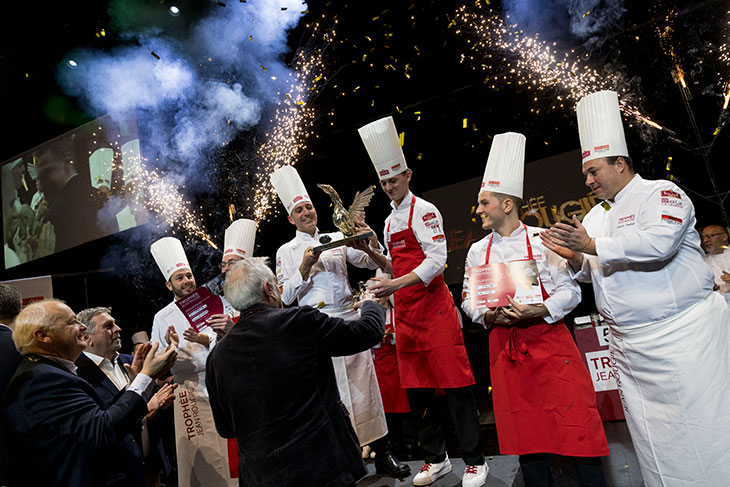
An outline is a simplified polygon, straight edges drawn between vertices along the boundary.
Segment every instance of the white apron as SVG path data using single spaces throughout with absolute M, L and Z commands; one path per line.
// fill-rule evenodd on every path
M 342 401 L 347 409 L 354 429 L 358 437 L 361 447 L 387 435 L 387 426 L 371 351 L 367 350 L 347 357 L 332 357 L 338 387 Z M 332 317 L 340 318 L 346 320 L 356 320 L 360 318 L 357 310 L 350 308 L 324 308 L 320 310 Z
M 174 411 L 178 477 L 178 486 L 183 487 L 201 487 L 238 486 L 238 479 L 230 479 L 227 440 L 220 437 L 216 431 L 205 383 L 205 360 L 209 352 L 204 346 L 184 340 L 182 334 L 190 325 L 175 304 L 171 303 L 155 316 L 152 341 L 160 341 L 162 347 L 167 325 L 174 325 L 181 341 L 176 362 L 171 371 L 178 386 L 173 404 Z
M 648 487 L 730 486 L 730 310 L 721 296 L 714 291 L 708 297 L 675 316 L 656 323 L 626 326 L 611 326 L 610 353 L 615 365 L 619 390 L 626 413 L 626 418 L 645 483 Z M 701 351 L 693 354 L 687 350 Z

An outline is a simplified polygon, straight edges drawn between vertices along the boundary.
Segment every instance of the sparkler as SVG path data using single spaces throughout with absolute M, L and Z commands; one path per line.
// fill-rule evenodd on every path
M 549 43 L 540 39 L 538 35 L 530 36 L 519 30 L 516 24 L 509 24 L 492 10 L 472 11 L 465 5 L 457 10 L 454 22 L 457 34 L 467 35 L 466 42 L 471 45 L 469 54 L 462 54 L 462 62 L 468 60 L 475 66 L 479 63 L 483 70 L 490 70 L 492 59 L 508 66 L 507 70 L 492 78 L 487 78 L 484 82 L 494 88 L 501 82 L 515 82 L 530 89 L 545 91 L 555 88 L 560 88 L 564 94 L 556 96 L 556 102 L 551 108 L 564 107 L 566 102 L 576 103 L 583 97 L 596 91 L 608 89 L 616 91 L 619 96 L 619 105 L 624 115 L 663 131 L 675 134 L 640 112 L 638 108 L 628 101 L 630 93 L 620 84 L 620 74 L 604 74 L 588 66 L 573 50 L 560 54 L 555 47 L 557 43 Z M 539 113 L 540 109 L 532 109 L 534 113 Z M 507 54 L 498 55 L 494 52 L 502 52 Z
M 272 119 L 270 130 L 265 134 L 266 140 L 256 151 L 261 161 L 254 176 L 254 189 L 253 201 L 249 202 L 253 209 L 254 220 L 258 223 L 269 216 L 277 214 L 276 195 L 269 176 L 277 169 L 285 165 L 294 165 L 298 157 L 306 148 L 307 140 L 313 135 L 312 126 L 316 113 L 315 109 L 309 102 L 321 84 L 327 81 L 324 73 L 323 48 L 316 49 L 300 49 L 293 60 L 293 73 L 286 82 L 288 93 L 277 93 L 281 97 Z M 335 35 L 334 27 L 326 31 L 320 21 L 314 24 L 312 38 L 320 37 L 327 43 L 331 42 Z
M 149 170 L 143 157 L 132 149 L 128 149 L 124 154 L 125 158 L 124 170 L 126 185 L 136 191 L 135 197 L 144 202 L 147 209 L 171 226 L 179 228 L 191 235 L 197 236 L 205 241 L 214 249 L 219 249 L 211 238 L 200 225 L 198 217 L 190 210 L 191 204 L 178 190 L 178 186 L 156 170 Z

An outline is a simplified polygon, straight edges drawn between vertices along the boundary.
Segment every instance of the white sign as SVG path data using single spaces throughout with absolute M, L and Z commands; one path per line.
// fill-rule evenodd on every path
M 610 332 L 609 330 L 609 326 L 603 325 L 597 325 L 594 327 L 597 335 L 598 342 L 601 347 L 609 345 L 609 336 Z
M 615 370 L 611 363 L 611 359 L 608 350 L 600 350 L 585 353 L 588 367 L 594 386 L 595 392 L 613 390 L 617 390 L 617 384 L 615 378 Z

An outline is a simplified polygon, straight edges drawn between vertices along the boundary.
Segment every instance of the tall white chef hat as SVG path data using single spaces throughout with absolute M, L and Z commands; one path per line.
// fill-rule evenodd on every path
M 358 129 L 359 134 L 365 146 L 371 160 L 374 165 L 380 180 L 387 179 L 403 172 L 408 169 L 404 155 L 399 143 L 399 137 L 393 119 L 389 116 L 370 123 Z
M 525 149 L 526 139 L 524 135 L 518 133 L 509 132 L 495 135 L 490 150 L 481 186 L 480 191 L 490 191 L 515 196 L 521 199 L 523 195 Z
M 582 163 L 599 158 L 617 156 L 629 156 L 620 113 L 617 93 L 613 91 L 600 91 L 583 97 L 577 104 L 577 116 L 582 155 Z
M 311 203 L 311 200 L 305 187 L 296 169 L 288 164 L 274 171 L 271 176 L 271 181 L 281 201 L 284 205 L 289 215 L 296 205 L 306 201 Z
M 236 255 L 243 258 L 252 256 L 254 247 L 257 225 L 255 221 L 248 219 L 238 219 L 231 224 L 225 231 L 223 256 L 232 255 Z
M 165 278 L 165 280 L 169 280 L 173 273 L 181 269 L 191 269 L 181 243 L 177 238 L 171 237 L 163 237 L 152 244 L 150 248 L 151 253 L 160 270 Z

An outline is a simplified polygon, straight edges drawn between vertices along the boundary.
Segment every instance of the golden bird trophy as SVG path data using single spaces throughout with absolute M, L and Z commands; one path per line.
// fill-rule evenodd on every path
M 333 215 L 332 220 L 335 225 L 346 238 L 327 242 L 320 240 L 323 244 L 312 249 L 315 253 L 349 244 L 357 240 L 364 240 L 369 238 L 375 234 L 371 231 L 358 234 L 356 231 L 357 222 L 364 221 L 365 213 L 365 209 L 374 195 L 374 186 L 370 186 L 361 192 L 356 193 L 354 200 L 349 209 L 345 209 L 341 199 L 337 192 L 332 186 L 325 184 L 318 184 L 316 185 L 331 197 L 333 209 Z

